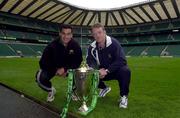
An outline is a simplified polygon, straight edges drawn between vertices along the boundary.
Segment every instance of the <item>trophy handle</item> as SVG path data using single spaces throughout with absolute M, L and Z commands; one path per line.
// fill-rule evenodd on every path
M 68 111 L 69 104 L 71 100 L 72 93 L 73 81 L 74 72 L 71 68 L 68 72 L 68 86 L 67 97 L 65 105 L 60 116 L 60 118 L 66 118 L 66 115 Z
M 92 92 L 93 96 L 92 99 L 91 108 L 94 109 L 97 103 L 98 94 L 97 89 L 99 81 L 99 72 L 97 71 L 95 71 L 94 76 L 92 79 L 93 79 L 92 90 L 93 88 L 93 94 Z

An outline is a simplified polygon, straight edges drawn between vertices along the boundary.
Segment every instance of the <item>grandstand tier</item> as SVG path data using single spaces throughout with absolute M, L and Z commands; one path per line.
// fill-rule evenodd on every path
M 41 56 L 43 51 L 45 47 L 45 45 L 39 45 L 20 43 L 0 43 L 0 56 L 22 56 L 20 57 L 29 56 Z
M 52 8 L 46 11 L 43 11 L 37 1 L 31 2 L 32 1 L 27 2 L 24 0 L 16 3 L 9 0 L 2 0 L 0 7 L 0 41 L 3 43 L 0 43 L 0 55 L 3 56 L 39 56 L 42 54 L 44 47 L 58 36 L 59 29 L 59 25 L 64 24 L 69 24 L 73 26 L 73 35 L 75 40 L 79 43 L 82 48 L 84 55 L 89 45 L 93 40 L 90 32 L 91 27 L 94 23 L 101 22 L 105 27 L 107 35 L 114 37 L 120 42 L 124 49 L 126 55 L 131 56 L 180 56 L 179 52 L 180 48 L 180 10 L 178 9 L 180 6 L 180 2 L 172 2 L 175 0 L 157 1 L 149 1 L 139 4 L 134 5 L 130 7 L 126 7 L 121 9 L 119 8 L 112 10 L 87 10 L 82 8 L 78 8 L 65 3 L 54 1 L 53 2 L 56 6 L 62 5 L 62 9 L 54 7 L 57 9 Z M 73 7 L 74 12 L 72 15 L 69 11 L 63 13 L 64 9 L 69 9 L 71 12 Z M 49 1 L 43 5 L 50 8 L 48 3 L 53 3 Z M 26 6 L 27 5 L 28 7 L 24 9 L 17 6 Z M 36 4 L 36 10 L 33 5 L 33 4 Z M 163 3 L 165 7 L 160 7 Z M 31 10 L 28 9 L 35 9 Z

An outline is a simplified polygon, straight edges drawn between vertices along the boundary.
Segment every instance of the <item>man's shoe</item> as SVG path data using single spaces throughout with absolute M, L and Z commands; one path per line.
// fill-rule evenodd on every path
M 111 87 L 107 87 L 105 88 L 100 90 L 99 95 L 99 97 L 105 97 L 107 93 L 109 93 L 111 91 Z
M 55 98 L 54 94 L 55 95 L 56 94 L 56 90 L 53 86 L 51 92 L 49 92 L 47 98 L 47 102 L 52 102 Z
M 121 97 L 120 100 L 119 107 L 122 108 L 127 108 L 128 102 L 128 98 L 125 96 Z

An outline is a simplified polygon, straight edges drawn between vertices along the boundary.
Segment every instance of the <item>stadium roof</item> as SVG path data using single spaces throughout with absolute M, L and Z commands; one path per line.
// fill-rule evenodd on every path
M 128 0 L 130 1 L 126 0 L 78 0 L 78 3 L 77 0 L 58 0 L 64 2 L 73 6 L 74 6 L 78 7 L 82 9 L 93 10 L 106 10 L 121 9 L 119 8 L 130 6 L 141 3 L 148 1 L 146 0 L 147 1 L 143 0 Z
M 180 19 L 180 0 L 149 0 L 145 2 L 141 2 L 137 4 L 134 4 L 129 6 L 110 9 L 103 10 L 97 9 L 89 9 L 73 5 L 60 0 L 1 0 L 0 3 L 0 11 L 5 12 L 11 13 L 33 18 L 58 23 L 62 23 L 76 25 L 90 26 L 97 22 L 100 22 L 106 26 L 124 26 L 128 25 L 139 24 L 169 20 L 176 19 Z

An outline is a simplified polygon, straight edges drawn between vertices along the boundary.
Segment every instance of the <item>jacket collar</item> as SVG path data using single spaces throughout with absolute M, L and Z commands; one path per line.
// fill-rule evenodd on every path
M 112 40 L 110 36 L 106 35 L 106 47 L 110 46 L 112 44 Z M 91 46 L 94 48 L 96 48 L 96 46 L 97 42 L 95 40 L 92 44 L 91 42 Z

